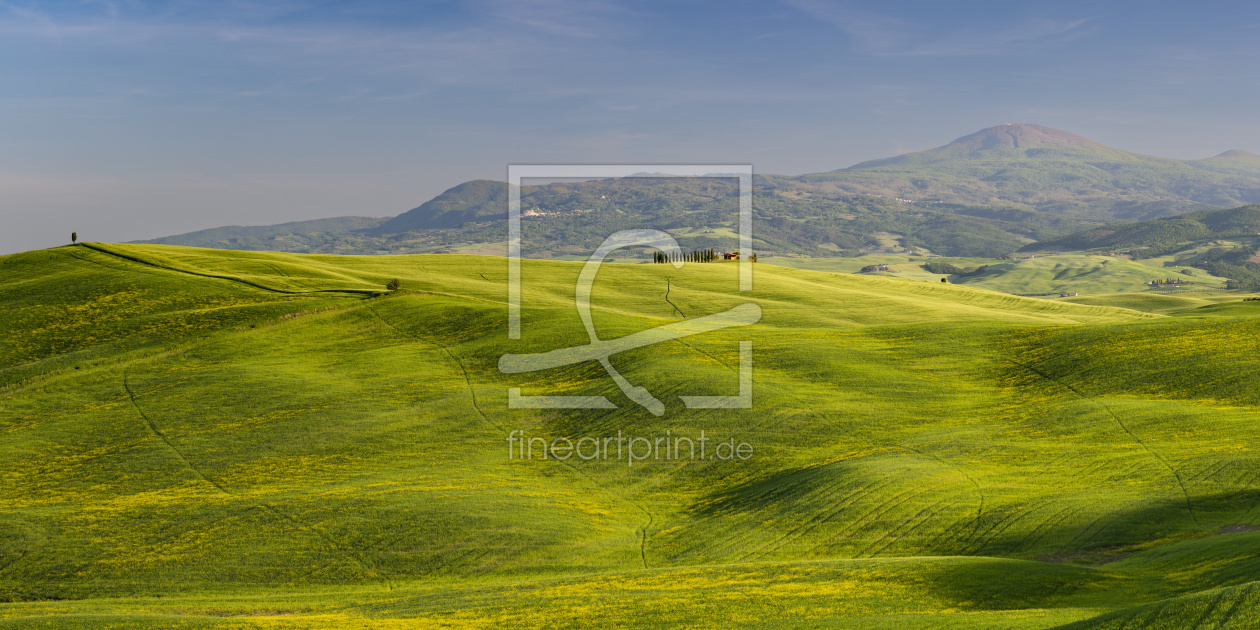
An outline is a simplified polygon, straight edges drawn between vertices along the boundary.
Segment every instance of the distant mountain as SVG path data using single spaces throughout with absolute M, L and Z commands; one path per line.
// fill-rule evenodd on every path
M 1260 156 L 1244 150 L 1235 149 L 1229 150 L 1208 159 L 1225 158 L 1250 158 L 1260 160 Z
M 1110 225 L 1024 246 L 1023 251 L 1069 251 L 1090 250 L 1123 251 L 1137 260 L 1172 256 L 1164 263 L 1202 268 L 1216 276 L 1230 279 L 1229 288 L 1250 289 L 1260 288 L 1260 218 L 1260 205 L 1250 205 L 1238 208 L 1195 212 L 1179 216 L 1126 224 Z
M 755 248 L 764 255 L 856 256 L 875 251 L 962 256 L 996 256 L 1011 252 L 1026 243 L 1070 231 L 1077 223 L 1060 224 L 1054 217 L 1033 211 L 996 207 L 935 206 L 926 209 L 892 199 L 844 194 L 758 179 L 753 200 Z M 607 235 L 623 229 L 650 228 L 670 230 L 685 249 L 736 249 L 738 187 L 733 178 L 666 178 L 640 177 L 579 182 L 561 182 L 521 188 L 525 256 L 544 258 L 588 255 Z M 389 220 L 351 218 L 249 228 L 235 227 L 201 231 L 147 242 L 221 248 L 342 254 L 479 252 L 506 239 L 506 183 L 480 180 L 455 186 L 422 205 Z
M 1237 208 L 1194 212 L 1183 215 L 1133 223 L 1109 225 L 1072 234 L 1060 238 L 1025 245 L 1021 251 L 1075 251 L 1099 249 L 1119 250 L 1140 249 L 1146 253 L 1157 250 L 1163 252 L 1171 248 L 1184 249 L 1200 242 L 1253 237 L 1260 236 L 1260 205 L 1250 205 Z
M 433 199 L 383 223 L 370 231 L 380 234 L 389 234 L 435 228 L 449 228 L 472 222 L 506 218 L 507 203 L 507 183 L 489 180 L 472 180 L 445 191 Z
M 1241 150 L 1228 151 L 1213 158 L 1186 161 L 1148 156 L 1109 147 L 1068 132 L 1033 124 L 1010 124 L 985 129 L 934 149 L 859 164 L 845 169 L 796 177 L 796 181 L 840 192 L 894 196 L 925 204 L 941 202 L 974 205 L 1011 205 L 1091 220 L 1142 219 L 1173 215 L 1193 210 L 1231 206 L 1260 202 L 1260 157 Z
M 841 194 L 804 187 L 797 184 L 758 179 L 753 197 L 755 248 L 764 254 L 857 255 L 870 251 L 931 252 L 960 256 L 994 256 L 1005 254 L 1038 237 L 1061 233 L 1076 224 L 1055 227 L 1055 219 L 1032 211 L 1004 208 L 974 208 L 958 206 L 923 208 L 886 198 Z M 640 227 L 670 230 L 685 249 L 738 248 L 735 237 L 739 190 L 733 178 L 632 177 L 581 182 L 561 182 L 521 188 L 521 204 L 526 255 L 540 257 L 575 256 L 589 252 L 614 231 Z M 368 232 L 396 239 L 430 237 L 430 246 L 442 252 L 451 244 L 492 242 L 505 239 L 506 184 L 499 182 L 470 182 L 441 193 L 437 198 Z
M 1073 234 L 1072 248 L 1093 248 L 1089 229 L 1103 224 L 1171 216 L 1187 212 L 1260 202 L 1260 155 L 1233 149 L 1211 158 L 1185 161 L 1147 156 L 1108 147 L 1075 134 L 1030 123 L 987 128 L 934 149 L 858 164 L 846 169 L 800 176 L 756 175 L 753 198 L 755 247 L 763 253 L 828 256 L 884 252 L 962 256 L 999 256 L 1040 240 L 1044 247 L 1069 247 L 1065 234 Z M 579 256 L 615 230 L 648 227 L 671 230 L 685 247 L 735 247 L 731 231 L 736 189 L 732 179 L 643 177 L 580 182 L 558 182 L 521 188 L 523 226 L 530 243 L 526 256 L 549 257 Z M 507 183 L 475 179 L 458 185 L 390 220 L 349 217 L 249 228 L 217 228 L 147 242 L 226 248 L 352 254 L 478 251 L 506 239 Z M 1194 225 L 1165 223 L 1150 230 L 1198 230 Z
M 313 239 L 322 239 L 325 234 L 340 233 L 374 228 L 387 220 L 383 218 L 346 216 L 331 218 L 310 220 L 263 226 L 231 226 L 207 229 L 173 236 L 134 242 L 138 243 L 178 245 L 240 250 L 287 251 L 301 250 Z

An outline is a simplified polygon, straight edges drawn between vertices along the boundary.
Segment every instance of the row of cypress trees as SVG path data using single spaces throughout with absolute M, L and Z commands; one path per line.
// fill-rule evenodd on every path
M 713 248 L 701 250 L 694 250 L 690 253 L 683 252 L 679 254 L 670 255 L 660 251 L 654 252 L 654 262 L 660 264 L 679 261 L 684 262 L 713 262 L 721 259 L 721 255 Z

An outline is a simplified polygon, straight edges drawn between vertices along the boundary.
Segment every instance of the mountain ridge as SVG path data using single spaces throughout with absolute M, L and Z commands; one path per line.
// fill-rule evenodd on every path
M 1180 160 L 1143 155 L 1110 147 L 1070 132 L 1028 122 L 988 127 L 936 148 L 857 164 L 846 169 L 795 176 L 757 174 L 754 178 L 754 233 L 769 238 L 754 245 L 761 251 L 823 256 L 882 250 L 889 239 L 900 240 L 902 248 L 921 248 L 948 255 L 997 255 L 1095 226 L 1143 220 L 1260 202 L 1260 157 L 1237 148 L 1201 160 Z M 453 186 L 426 202 L 392 218 L 309 234 L 311 226 L 294 224 L 288 237 L 274 226 L 197 232 L 147 242 L 243 249 L 337 253 L 414 253 L 462 251 L 471 246 L 502 242 L 508 187 L 502 181 L 473 180 Z M 542 255 L 573 255 L 586 246 L 592 231 L 636 227 L 683 230 L 687 227 L 721 228 L 703 215 L 735 192 L 710 180 L 626 179 L 591 182 L 561 182 L 525 187 L 521 194 L 527 222 L 541 222 L 559 240 Z M 714 239 L 697 239 L 696 247 L 720 246 Z
M 919 156 L 941 156 L 945 159 L 973 155 L 983 151 L 999 149 L 1021 149 L 1067 147 L 1111 148 L 1073 133 L 1030 123 L 1011 123 L 983 129 L 958 138 L 942 146 L 923 151 L 906 153 L 891 157 L 865 161 L 833 172 L 850 172 L 887 164 L 896 164 L 914 160 Z
M 1260 159 L 1252 160 L 1250 153 L 1234 148 L 1210 159 L 1184 160 L 1151 156 L 1106 146 L 1076 134 L 1040 125 L 1021 123 L 986 128 L 936 148 L 858 163 L 851 167 L 789 178 L 804 184 L 851 194 L 885 195 L 928 203 L 957 203 L 975 205 L 1005 204 L 1102 222 L 1149 219 L 1205 209 L 1231 207 L 1260 202 Z

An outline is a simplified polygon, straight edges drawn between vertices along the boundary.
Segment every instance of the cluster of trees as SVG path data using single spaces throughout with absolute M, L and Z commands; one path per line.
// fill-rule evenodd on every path
M 721 260 L 722 256 L 718 253 L 716 249 L 710 248 L 702 250 L 694 250 L 689 253 L 683 252 L 671 255 L 660 251 L 654 252 L 654 262 L 660 264 L 671 262 L 710 262 Z
M 1229 289 L 1251 290 L 1260 288 L 1260 264 L 1249 261 L 1260 252 L 1260 246 L 1245 246 L 1238 248 L 1214 248 L 1189 259 L 1178 261 L 1177 263 L 1203 269 L 1212 275 L 1229 279 L 1226 286 Z
M 941 262 L 929 262 L 921 265 L 922 268 L 930 273 L 944 275 L 957 275 L 965 273 L 964 269 L 949 263 Z
M 1182 215 L 1133 223 L 1107 225 L 1052 240 L 1028 244 L 1020 251 L 1036 251 L 1045 249 L 1080 250 L 1107 248 L 1114 250 L 1128 249 L 1135 259 L 1159 257 L 1183 250 L 1198 242 L 1236 238 L 1250 238 L 1260 231 L 1260 205 L 1250 205 L 1237 208 L 1200 211 Z
M 928 262 L 919 266 L 930 273 L 944 275 L 976 275 L 984 273 L 987 269 L 989 265 L 984 265 L 969 271 L 965 269 L 949 263 L 941 262 Z

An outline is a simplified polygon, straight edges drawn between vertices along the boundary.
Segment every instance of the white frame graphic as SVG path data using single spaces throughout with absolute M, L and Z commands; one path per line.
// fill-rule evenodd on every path
M 580 179 L 692 177 L 738 178 L 739 198 L 738 236 L 740 258 L 738 262 L 739 292 L 752 291 L 752 234 L 751 207 L 752 165 L 508 165 L 509 200 L 508 277 L 508 337 L 514 340 L 521 337 L 521 220 L 520 193 L 522 180 L 534 178 L 571 178 Z M 747 325 L 760 319 L 760 309 L 753 304 L 745 304 L 730 311 L 701 318 L 710 322 L 710 326 L 697 328 L 684 322 L 660 327 L 629 337 L 644 336 L 643 344 L 660 342 L 666 338 L 647 341 L 648 337 L 678 337 L 729 326 Z M 752 408 L 752 341 L 740 341 L 739 393 L 733 396 L 679 396 L 687 408 Z M 522 396 L 519 388 L 508 388 L 508 408 L 564 408 L 611 409 L 617 406 L 603 396 Z M 614 370 L 605 356 L 596 356 L 628 396 L 658 416 L 663 414 L 664 406 L 644 390 L 631 385 Z M 539 362 L 542 355 L 504 355 L 500 360 L 500 371 L 516 373 L 542 368 Z M 605 247 L 619 238 L 634 237 L 651 240 L 647 230 L 635 230 L 610 236 Z M 587 327 L 593 341 L 586 354 L 597 353 L 595 346 L 621 345 L 619 351 L 626 349 L 622 343 L 600 341 L 593 330 Z M 604 254 L 599 253 L 600 260 L 592 258 L 583 274 L 592 281 Z M 589 300 L 584 305 L 579 287 L 578 312 L 589 309 Z M 657 232 L 662 236 L 677 248 L 671 236 Z

